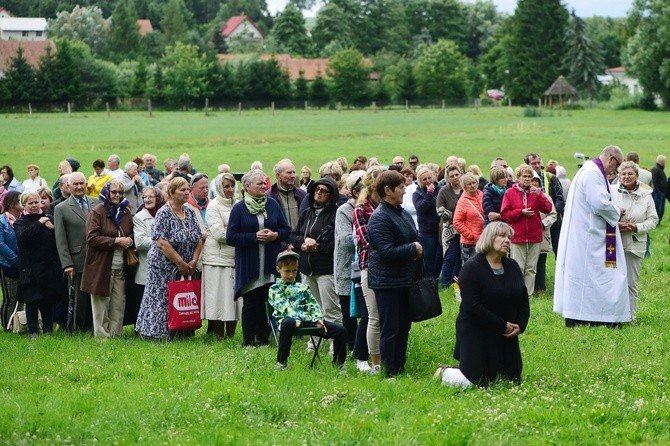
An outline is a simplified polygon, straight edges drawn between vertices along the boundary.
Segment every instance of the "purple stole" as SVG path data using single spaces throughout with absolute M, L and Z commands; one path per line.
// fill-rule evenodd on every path
M 607 223 L 606 222 L 605 255 L 605 268 L 616 268 L 616 229 Z M 601 160 L 596 157 L 593 161 L 602 173 L 606 184 L 608 193 L 610 193 L 609 182 Z

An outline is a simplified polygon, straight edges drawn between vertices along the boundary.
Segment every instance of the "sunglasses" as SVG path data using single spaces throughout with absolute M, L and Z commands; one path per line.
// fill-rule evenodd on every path
M 330 190 L 328 188 L 324 188 L 318 187 L 316 188 L 315 189 L 315 193 L 330 194 Z

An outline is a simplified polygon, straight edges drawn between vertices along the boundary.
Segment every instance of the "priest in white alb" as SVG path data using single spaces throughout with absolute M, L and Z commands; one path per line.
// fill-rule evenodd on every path
M 567 198 L 563 224 L 560 235 L 556 263 L 554 298 L 554 311 L 563 315 L 567 327 L 580 324 L 616 326 L 631 319 L 628 296 L 625 258 L 618 223 L 624 211 L 613 204 L 606 173 L 616 170 L 623 161 L 623 153 L 619 147 L 607 146 L 596 159 L 586 161 L 574 178 Z

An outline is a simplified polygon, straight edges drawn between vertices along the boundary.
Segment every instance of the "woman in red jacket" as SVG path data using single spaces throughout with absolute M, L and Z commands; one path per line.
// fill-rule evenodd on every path
M 535 171 L 527 164 L 522 164 L 516 168 L 515 173 L 518 181 L 505 192 L 501 208 L 501 217 L 514 229 L 514 235 L 510 252 L 511 257 L 518 263 L 524 276 L 524 281 L 530 297 L 534 292 L 537 261 L 540 253 L 540 245 L 543 239 L 543 227 L 540 212 L 545 213 L 551 212 L 552 206 L 540 189 L 530 185 Z

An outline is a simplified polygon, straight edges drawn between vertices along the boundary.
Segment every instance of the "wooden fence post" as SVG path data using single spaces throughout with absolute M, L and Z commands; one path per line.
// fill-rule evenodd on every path
M 238 115 L 241 115 L 242 107 L 242 102 L 239 102 L 238 105 Z
M 210 114 L 208 113 L 209 107 L 209 102 L 208 98 L 209 97 L 205 98 L 205 116 L 207 116 Z
M 111 116 L 110 113 L 110 107 L 109 102 L 106 102 L 106 111 L 108 118 Z
M 148 98 L 147 100 L 147 104 L 149 115 L 149 117 L 151 117 L 153 116 L 152 111 L 152 103 L 151 98 Z
M 67 104 L 67 109 L 68 117 L 71 116 L 71 102 L 68 101 Z
M 29 111 L 29 116 L 32 117 L 32 107 L 30 102 L 28 103 Z

